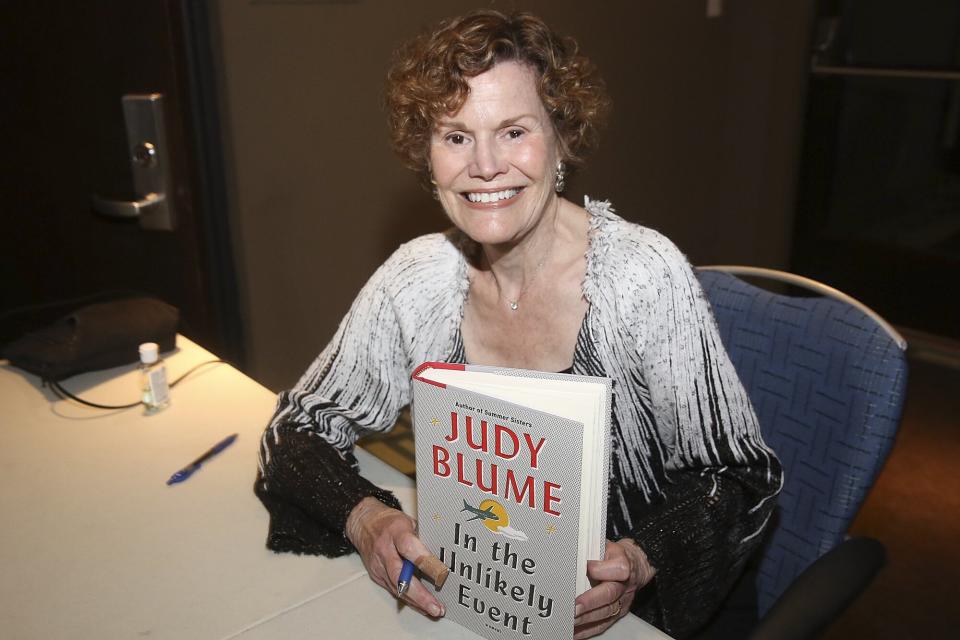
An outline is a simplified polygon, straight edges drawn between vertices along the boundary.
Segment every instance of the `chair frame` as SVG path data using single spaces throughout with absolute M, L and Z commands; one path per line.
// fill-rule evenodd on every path
M 803 288 L 823 296 L 832 298 L 848 304 L 858 309 L 873 320 L 886 331 L 902 350 L 907 350 L 907 341 L 894 327 L 875 311 L 858 300 L 839 290 L 818 281 L 791 273 L 774 269 L 737 265 L 699 265 L 696 270 L 725 272 L 734 275 L 751 277 L 766 278 Z

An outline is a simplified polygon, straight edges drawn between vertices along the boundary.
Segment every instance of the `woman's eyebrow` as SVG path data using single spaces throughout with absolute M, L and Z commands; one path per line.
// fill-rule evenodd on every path
M 434 127 L 438 129 L 442 128 L 457 129 L 461 129 L 466 130 L 467 126 L 463 123 L 458 121 L 442 120 L 437 120 Z
M 524 119 L 528 119 L 539 120 L 535 114 L 522 114 L 504 120 L 499 124 L 497 128 L 503 128 L 519 122 Z

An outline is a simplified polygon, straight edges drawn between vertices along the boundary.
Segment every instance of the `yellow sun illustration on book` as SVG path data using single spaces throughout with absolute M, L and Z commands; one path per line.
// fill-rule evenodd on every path
M 510 526 L 510 518 L 504 506 L 492 499 L 484 499 L 477 507 L 470 506 L 465 499 L 461 511 L 473 514 L 466 522 L 478 520 L 489 530 L 495 534 L 518 540 L 528 540 L 525 533 Z
M 504 507 L 496 501 L 491 499 L 488 499 L 481 502 L 478 508 L 481 511 L 491 513 L 496 518 L 488 518 L 483 520 L 482 524 L 492 532 L 496 533 L 499 528 L 509 526 L 509 516 Z

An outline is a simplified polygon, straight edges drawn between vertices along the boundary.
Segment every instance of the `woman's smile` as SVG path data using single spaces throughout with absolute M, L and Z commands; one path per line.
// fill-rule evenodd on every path
M 560 157 L 559 145 L 551 120 L 537 92 L 536 75 L 530 66 L 514 61 L 506 61 L 469 80 L 470 93 L 460 110 L 443 118 L 437 123 L 431 139 L 430 155 L 432 175 L 438 198 L 453 223 L 476 242 L 489 246 L 514 245 L 546 230 L 547 213 L 556 211 L 555 174 Z
M 498 190 L 481 190 L 464 192 L 461 194 L 468 202 L 472 208 L 486 209 L 487 208 L 496 208 L 510 205 L 514 203 L 525 188 L 521 187 L 515 187 Z

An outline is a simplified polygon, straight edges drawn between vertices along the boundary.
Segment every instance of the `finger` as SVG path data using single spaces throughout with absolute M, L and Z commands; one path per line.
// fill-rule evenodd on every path
M 407 600 L 405 595 L 397 601 L 398 608 L 408 607 L 415 611 L 419 614 L 425 617 L 433 619 L 437 619 L 437 616 L 434 616 L 429 612 L 422 609 L 413 603 Z
M 404 535 L 397 540 L 397 551 L 403 559 L 407 559 L 414 563 L 421 575 L 427 577 L 438 589 L 442 586 L 449 573 L 449 568 L 427 548 L 416 535 Z
M 409 587 L 402 597 L 404 601 L 412 605 L 418 610 L 425 614 L 436 618 L 445 615 L 445 608 L 441 602 L 427 589 L 419 579 L 415 578 L 411 582 Z
M 625 582 L 629 580 L 631 576 L 631 566 L 629 561 L 625 557 L 601 561 L 594 561 L 588 562 L 587 571 L 588 577 L 596 583 L 613 581 L 616 582 Z
M 399 554 L 392 538 L 386 535 L 381 535 L 376 541 L 368 554 L 364 554 L 363 558 L 369 575 L 372 580 L 390 592 L 396 597 L 399 576 L 401 572 L 403 559 Z
M 399 585 L 399 577 L 403 567 L 404 560 L 410 559 L 414 563 L 410 556 L 421 558 L 432 555 L 415 535 L 403 535 L 398 541 L 392 557 L 387 561 L 389 568 L 388 575 L 392 576 L 392 585 Z M 403 598 L 434 617 L 443 616 L 444 610 L 442 605 L 420 579 L 413 577 L 410 582 Z
M 402 606 L 409 606 L 424 616 L 440 617 L 444 612 L 441 604 L 439 613 L 436 605 L 440 604 L 437 600 L 435 604 L 425 604 L 422 594 L 418 594 L 417 589 L 423 590 L 422 585 L 414 578 L 409 585 L 407 592 L 402 596 L 398 596 L 397 579 L 389 577 L 394 574 L 399 575 L 399 571 L 394 572 L 385 568 L 381 558 L 376 557 L 372 563 L 374 568 L 368 567 L 368 576 L 377 584 L 386 590 L 392 597 L 397 598 Z M 411 596 L 411 591 L 418 595 Z
M 392 580 L 395 585 L 401 570 L 403 560 L 406 556 L 403 551 L 404 548 L 411 548 L 413 544 L 420 542 L 404 522 L 398 522 L 385 528 L 375 539 L 372 550 L 374 556 L 378 558 L 385 570 L 385 577 Z
M 576 605 L 575 616 L 578 618 L 590 612 L 612 604 L 622 596 L 625 590 L 625 585 L 617 582 L 602 582 L 577 597 L 575 601 Z
M 638 588 L 643 586 L 650 582 L 655 576 L 657 572 L 656 568 L 652 565 L 644 549 L 634 541 L 628 538 L 617 541 L 617 545 L 622 548 L 630 560 L 632 573 L 631 580 Z
M 575 626 L 573 640 L 581 640 L 599 635 L 605 631 L 616 622 L 617 618 L 611 618 L 606 620 L 598 622 L 590 623 L 578 626 Z
M 368 569 L 368 577 L 374 582 L 381 587 L 390 591 L 391 589 L 389 582 L 382 573 L 372 571 Z M 394 585 L 393 589 L 395 592 L 396 588 Z
M 381 557 L 374 554 L 367 556 L 361 556 L 369 578 L 383 588 L 387 588 L 389 580 L 386 569 L 383 564 Z
M 413 531 L 399 535 L 395 538 L 396 550 L 399 555 L 414 562 L 428 555 L 434 555 L 426 546 Z
M 626 582 L 631 576 L 631 565 L 630 560 L 623 548 L 616 544 L 608 543 L 606 549 L 605 559 L 601 561 L 587 561 L 587 576 L 597 582 L 612 581 Z
M 622 599 L 619 598 L 610 603 L 600 607 L 584 613 L 580 616 L 575 618 L 574 622 L 575 626 L 610 620 L 616 620 L 623 614 L 624 608 L 622 605 Z
M 402 541 L 406 536 L 411 534 L 401 534 L 394 536 L 385 533 L 377 538 L 373 545 L 372 556 L 375 560 L 370 567 L 388 583 L 393 584 L 395 589 L 403 567 L 403 555 L 398 547 L 402 545 Z

